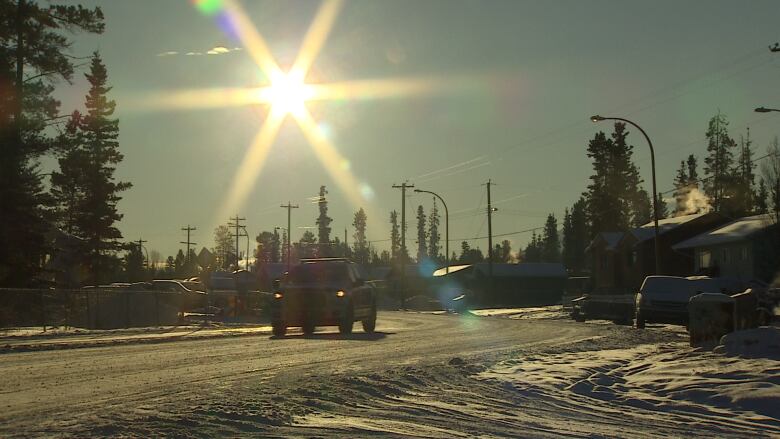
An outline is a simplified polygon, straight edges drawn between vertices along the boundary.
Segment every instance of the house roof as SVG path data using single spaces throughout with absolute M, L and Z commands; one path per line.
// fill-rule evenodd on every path
M 661 219 L 658 221 L 659 231 L 659 235 L 670 231 L 684 224 L 708 214 L 710 213 L 708 212 L 694 214 Z M 630 230 L 630 233 L 640 242 L 654 238 L 654 222 L 651 222 Z
M 517 264 L 499 263 L 493 263 L 493 275 L 496 277 L 554 277 L 567 278 L 568 276 L 563 264 L 557 263 L 521 263 Z M 451 266 L 449 268 L 449 274 L 471 268 L 477 272 L 485 276 L 489 274 L 489 263 L 477 263 L 479 264 Z M 443 276 L 447 273 L 445 268 L 442 268 L 433 273 L 435 277 Z
M 600 232 L 595 236 L 593 240 L 584 251 L 589 252 L 599 239 L 602 239 L 606 244 L 605 250 L 615 250 L 620 241 L 625 234 L 622 232 Z
M 740 218 L 713 230 L 698 235 L 673 246 L 675 250 L 710 246 L 740 241 L 745 240 L 755 233 L 763 230 L 773 225 L 770 215 L 756 215 L 747 217 Z

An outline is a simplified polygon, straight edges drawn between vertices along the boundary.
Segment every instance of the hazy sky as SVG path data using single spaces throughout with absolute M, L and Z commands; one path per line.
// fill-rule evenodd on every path
M 369 210 L 368 234 L 371 241 L 389 238 L 388 212 L 401 206 L 400 191 L 390 187 L 407 179 L 419 188 L 436 191 L 449 203 L 451 250 L 459 251 L 460 238 L 486 236 L 484 183 L 491 177 L 495 204 L 494 235 L 540 227 L 549 211 L 559 218 L 585 189 L 591 170 L 584 148 L 597 130 L 612 131 L 606 123 L 594 125 L 587 119 L 593 114 L 628 117 L 643 126 L 655 143 L 659 190 L 669 190 L 679 162 L 691 153 L 704 157 L 706 121 L 719 109 L 729 117 L 732 136 L 738 139 L 748 125 L 760 156 L 770 139 L 780 132 L 780 114 L 754 114 L 755 106 L 780 106 L 780 53 L 771 54 L 766 46 L 779 40 L 780 1 L 670 1 L 346 1 L 310 75 L 321 83 L 360 79 L 421 78 L 455 84 L 437 92 L 394 98 L 310 103 L 306 105 L 350 167 L 343 169 L 365 185 L 363 205 Z M 198 227 L 193 238 L 199 245 L 213 246 L 213 228 L 234 213 L 246 217 L 250 234 L 286 224 L 286 211 L 278 206 L 288 200 L 302 207 L 293 211 L 293 239 L 314 224 L 318 206 L 307 200 L 326 184 L 334 234 L 342 237 L 357 208 L 334 183 L 293 120 L 287 119 L 246 202 L 237 212 L 218 212 L 247 149 L 268 113 L 265 106 L 158 111 L 133 109 L 123 103 L 167 91 L 222 87 L 253 87 L 265 84 L 262 73 L 244 49 L 218 55 L 186 56 L 185 52 L 205 52 L 217 46 L 242 47 L 221 31 L 214 18 L 201 14 L 188 0 L 76 1 L 102 7 L 107 19 L 104 35 L 77 35 L 72 53 L 83 56 L 99 49 L 107 65 L 120 124 L 120 145 L 125 157 L 117 172 L 119 178 L 134 183 L 118 206 L 124 217 L 119 227 L 127 240 L 143 238 L 164 256 L 175 253 L 185 236 L 179 229 L 188 224 Z M 244 1 L 244 8 L 282 66 L 290 66 L 320 3 L 311 1 Z M 86 86 L 81 73 L 71 87 L 65 84 L 57 91 L 65 112 L 82 107 Z M 407 199 L 407 247 L 416 253 L 415 207 L 421 203 L 429 210 L 431 197 L 415 195 Z M 648 146 L 635 130 L 629 129 L 637 163 L 649 191 L 650 167 Z M 515 249 L 531 238 L 528 233 L 509 236 Z M 486 250 L 486 238 L 470 242 Z M 177 55 L 157 56 L 173 50 Z

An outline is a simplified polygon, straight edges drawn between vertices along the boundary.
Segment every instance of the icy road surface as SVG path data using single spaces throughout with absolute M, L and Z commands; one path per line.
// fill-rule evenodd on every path
M 655 415 L 651 404 L 611 405 L 606 398 L 589 399 L 581 388 L 570 389 L 562 380 L 581 380 L 582 374 L 562 363 L 579 362 L 585 376 L 591 373 L 586 359 L 593 358 L 600 374 L 614 362 L 619 377 L 625 377 L 626 357 L 609 352 L 648 345 L 633 352 L 644 357 L 662 345 L 684 350 L 680 333 L 659 328 L 642 331 L 610 325 L 582 324 L 564 320 L 516 320 L 507 318 L 388 312 L 380 313 L 376 335 L 365 335 L 355 326 L 356 333 L 344 339 L 331 327 L 307 338 L 294 331 L 284 339 L 271 339 L 268 334 L 147 344 L 120 344 L 113 346 L 0 354 L 1 400 L 0 407 L 0 437 L 59 436 L 205 437 L 236 436 L 362 437 L 372 435 L 434 437 L 586 437 L 592 434 L 612 436 L 767 435 L 780 432 L 770 413 L 740 418 L 742 422 L 729 423 L 730 411 L 720 407 L 696 423 L 697 413 L 686 412 L 670 419 L 665 405 Z M 630 416 L 637 409 L 643 410 L 639 416 Z

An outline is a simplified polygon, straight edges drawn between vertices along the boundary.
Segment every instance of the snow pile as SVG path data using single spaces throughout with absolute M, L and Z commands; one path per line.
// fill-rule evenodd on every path
M 759 328 L 751 329 L 734 332 L 723 336 L 719 345 L 713 350 L 717 353 L 748 358 L 765 358 L 769 359 L 780 360 L 780 329 L 773 327 L 761 327 Z

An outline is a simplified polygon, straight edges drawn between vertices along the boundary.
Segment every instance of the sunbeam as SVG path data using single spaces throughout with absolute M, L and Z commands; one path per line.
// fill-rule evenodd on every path
M 272 108 L 269 115 L 247 151 L 229 189 L 227 198 L 217 212 L 218 218 L 224 218 L 233 213 L 240 208 L 248 195 L 253 188 L 258 176 L 264 165 L 268 154 L 282 123 L 285 118 L 285 113 L 276 108 Z

